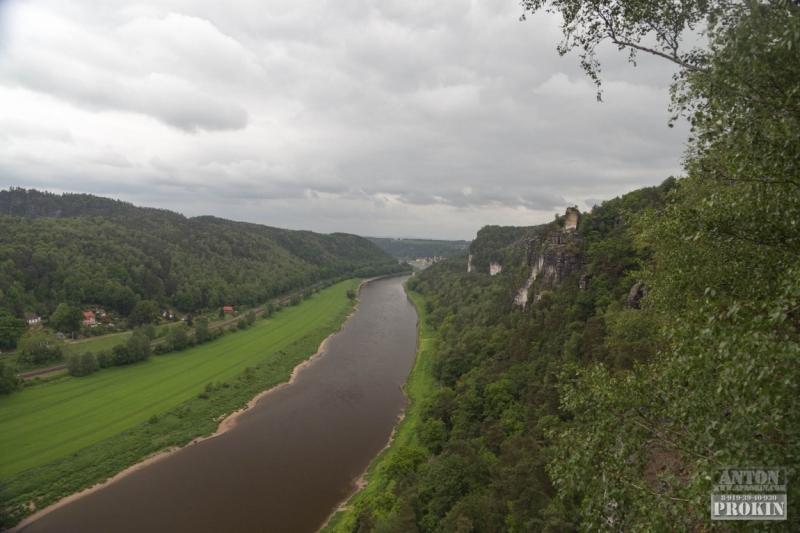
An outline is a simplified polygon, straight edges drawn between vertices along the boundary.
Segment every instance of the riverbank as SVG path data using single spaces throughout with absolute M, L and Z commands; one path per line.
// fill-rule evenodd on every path
M 414 305 L 418 314 L 417 333 L 417 356 L 403 389 L 410 403 L 401 416 L 388 444 L 358 480 L 359 490 L 340 506 L 321 529 L 319 533 L 348 533 L 354 531 L 358 512 L 372 503 L 376 496 L 391 489 L 393 481 L 389 479 L 386 471 L 389 463 L 401 448 L 421 446 L 418 439 L 418 428 L 421 422 L 423 402 L 432 396 L 439 387 L 433 377 L 432 364 L 432 350 L 436 337 L 436 330 L 426 324 L 428 315 L 423 296 L 404 286 L 409 299 Z
M 11 527 L 27 517 L 26 524 L 65 503 L 57 503 L 66 497 L 77 498 L 100 488 L 143 466 L 161 459 L 170 452 L 202 439 L 221 434 L 233 427 L 238 416 L 265 393 L 292 379 L 302 365 L 321 353 L 328 338 L 340 330 L 355 310 L 354 302 L 345 299 L 339 309 L 320 326 L 288 346 L 226 382 L 214 384 L 204 397 L 193 398 L 156 416 L 153 423 L 146 422 L 67 456 L 20 473 L 0 482 L 0 530 Z M 352 280 L 346 289 L 359 287 L 366 281 Z M 247 331 L 236 335 L 246 336 Z

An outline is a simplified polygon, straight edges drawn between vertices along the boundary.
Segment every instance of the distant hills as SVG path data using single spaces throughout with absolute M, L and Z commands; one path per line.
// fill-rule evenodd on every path
M 168 210 L 137 207 L 129 203 L 85 194 L 60 194 L 13 188 L 0 191 L 0 305 L 21 318 L 27 312 L 47 317 L 61 301 L 72 305 L 99 304 L 126 316 L 139 299 L 152 300 L 185 312 L 225 305 L 253 305 L 290 291 L 307 287 L 318 282 L 356 276 L 371 276 L 402 271 L 403 267 L 392 256 L 362 237 L 340 233 L 326 235 L 305 231 L 294 231 L 206 216 L 190 218 Z
M 452 241 L 442 240 L 414 239 L 403 239 L 387 238 L 365 237 L 370 241 L 377 245 L 383 250 L 396 258 L 406 260 L 413 260 L 419 258 L 453 258 L 467 254 L 471 241 L 461 240 Z

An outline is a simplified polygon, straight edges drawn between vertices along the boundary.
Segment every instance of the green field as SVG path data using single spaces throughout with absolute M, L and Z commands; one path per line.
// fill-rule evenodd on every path
M 133 332 L 129 332 L 112 333 L 97 337 L 78 341 L 65 341 L 62 347 L 62 352 L 65 358 L 73 354 L 82 354 L 86 352 L 96 353 L 102 350 L 110 350 L 117 345 L 126 342 Z
M 368 484 L 351 498 L 345 505 L 348 510 L 336 512 L 321 533 L 334 533 L 354 531 L 356 527 L 356 517 L 358 512 L 380 493 L 389 490 L 394 482 L 389 480 L 384 471 L 384 465 L 399 448 L 407 446 L 420 446 L 418 435 L 418 428 L 422 418 L 422 408 L 425 400 L 433 396 L 438 389 L 438 385 L 433 375 L 433 365 L 432 351 L 436 337 L 436 330 L 427 324 L 427 314 L 423 295 L 406 289 L 408 296 L 415 306 L 419 317 L 417 354 L 414 365 L 404 386 L 404 391 L 410 402 L 404 413 L 404 417 L 396 428 L 391 445 L 386 449 L 370 464 L 365 477 Z
M 346 291 L 358 283 L 351 279 L 321 291 L 299 306 L 286 308 L 268 320 L 260 321 L 246 331 L 228 335 L 210 343 L 178 353 L 173 353 L 129 366 L 110 368 L 82 378 L 68 378 L 52 384 L 45 384 L 0 398 L 0 481 L 17 473 L 77 451 L 146 421 L 154 414 L 159 414 L 197 395 L 208 382 L 224 382 L 239 374 L 247 367 L 263 361 L 279 360 L 284 356 L 280 352 L 321 326 L 333 316 L 340 316 L 344 308 L 352 308 L 352 303 L 346 298 Z

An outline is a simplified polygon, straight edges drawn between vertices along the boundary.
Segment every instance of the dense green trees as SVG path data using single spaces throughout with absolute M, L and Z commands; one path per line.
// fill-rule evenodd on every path
M 16 375 L 13 368 L 6 366 L 4 362 L 0 361 L 0 394 L 8 394 L 16 390 L 20 387 L 20 379 Z
M 395 257 L 413 259 L 420 257 L 435 257 L 452 258 L 461 256 L 466 254 L 470 243 L 469 241 L 448 241 L 421 239 L 407 239 L 367 237 L 367 239 L 379 246 L 383 250 Z
M 130 337 L 126 343 L 115 346 L 112 350 L 109 366 L 119 366 L 129 364 L 148 359 L 151 354 L 150 338 L 141 331 L 134 331 L 134 334 Z M 178 328 L 172 328 L 171 331 Z
M 563 15 L 565 35 L 560 51 L 579 48 L 584 69 L 599 83 L 596 46 L 605 39 L 629 50 L 658 53 L 682 67 L 673 89 L 673 111 L 690 119 L 693 129 L 685 162 L 685 176 L 596 206 L 580 225 L 584 240 L 574 250 L 586 259 L 584 291 L 572 275 L 557 286 L 533 285 L 538 297 L 524 314 L 510 304 L 524 273 L 511 261 L 498 276 L 466 275 L 466 261 L 453 261 L 429 268 L 408 285 L 425 296 L 439 336 L 434 356 L 434 374 L 443 387 L 426 406 L 418 436 L 432 458 L 387 488 L 392 506 L 388 513 L 379 507 L 361 509 L 358 524 L 364 531 L 398 527 L 401 509 L 411 508 L 413 519 L 403 522 L 405 529 L 423 531 L 702 531 L 714 529 L 709 517 L 710 474 L 713 467 L 785 465 L 789 472 L 789 517 L 800 509 L 800 487 L 791 481 L 800 469 L 800 366 L 800 273 L 796 266 L 800 248 L 800 59 L 800 7 L 792 1 L 650 3 L 638 1 L 525 0 L 526 10 L 550 9 Z M 488 227 L 473 245 L 479 273 L 489 261 L 513 257 L 517 230 Z M 699 28 L 707 32 L 709 47 L 684 51 L 678 48 L 685 31 Z M 627 297 L 635 282 L 644 282 L 647 295 L 632 309 Z M 726 523 L 724 530 L 755 529 L 756 522 Z M 762 529 L 793 530 L 791 524 L 766 524 Z M 549 228 L 524 230 L 522 234 L 558 230 L 558 222 Z
M 90 352 L 87 352 L 81 355 L 75 353 L 67 358 L 67 369 L 69 374 L 76 377 L 86 376 L 98 370 L 100 366 L 94 355 Z
M 202 344 L 211 339 L 211 332 L 209 329 L 208 319 L 200 317 L 194 321 L 195 339 L 198 344 Z
M 305 231 L 292 231 L 207 217 L 187 218 L 169 211 L 134 207 L 130 204 L 84 195 L 58 195 L 16 189 L 0 192 L 0 205 L 7 205 L 0 216 L 0 308 L 6 308 L 19 319 L 27 309 L 49 318 L 61 304 L 76 308 L 85 304 L 96 304 L 127 317 L 141 301 L 154 301 L 161 307 L 187 312 L 226 305 L 256 305 L 275 297 L 308 287 L 320 281 L 351 276 L 370 276 L 403 271 L 396 260 L 365 239 L 353 235 L 339 234 L 323 235 Z M 67 320 L 62 325 L 65 331 L 75 324 Z
M 24 365 L 37 366 L 52 363 L 60 362 L 63 358 L 60 345 L 53 336 L 43 333 L 38 333 L 31 335 L 27 335 L 22 338 L 18 344 L 18 362 Z
M 18 341 L 25 331 L 25 320 L 16 318 L 10 310 L 4 308 L 0 308 L 0 349 L 8 349 L 16 347 Z
M 67 332 L 74 331 L 79 329 L 84 318 L 82 313 L 79 308 L 70 305 L 66 303 L 60 303 L 50 318 L 50 324 L 53 329 L 57 331 Z
M 157 302 L 150 300 L 142 300 L 135 304 L 128 318 L 128 323 L 132 326 L 136 326 L 155 323 L 161 318 L 161 311 Z
M 691 120 L 692 132 L 685 164 L 686 174 L 665 208 L 631 217 L 638 248 L 650 258 L 638 276 L 649 285 L 647 319 L 634 314 L 632 324 L 642 326 L 645 320 L 665 328 L 656 359 L 637 367 L 635 375 L 613 375 L 598 368 L 582 369 L 563 376 L 562 408 L 576 415 L 571 427 L 551 433 L 562 445 L 550 469 L 557 484 L 583 494 L 584 527 L 593 530 L 606 528 L 609 516 L 621 528 L 657 530 L 692 529 L 707 521 L 708 475 L 714 466 L 782 464 L 795 471 L 800 467 L 800 412 L 794 399 L 800 396 L 798 373 L 797 299 L 800 294 L 800 278 L 796 266 L 800 248 L 800 230 L 796 223 L 800 208 L 800 63 L 797 47 L 800 36 L 800 9 L 795 2 L 773 1 L 734 3 L 683 3 L 633 11 L 639 2 L 584 4 L 566 24 L 578 28 L 583 45 L 601 37 L 599 28 L 634 30 L 652 23 L 649 29 L 673 25 L 656 39 L 664 51 L 692 22 L 706 21 L 710 47 L 678 56 L 676 46 L 668 55 L 683 67 L 673 88 L 673 110 Z M 586 25 L 612 4 L 624 6 L 595 26 Z M 615 348 L 630 354 L 636 351 L 631 327 L 621 327 L 631 338 Z M 797 509 L 800 492 L 789 487 L 790 509 Z M 554 3 L 560 9 L 572 1 Z

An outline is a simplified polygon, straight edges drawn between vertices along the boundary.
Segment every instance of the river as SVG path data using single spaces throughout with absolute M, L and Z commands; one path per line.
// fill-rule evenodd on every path
M 242 414 L 234 428 L 219 436 L 188 447 L 134 472 L 95 492 L 55 509 L 20 530 L 26 533 L 157 532 L 271 532 L 313 533 L 319 529 L 339 504 L 355 491 L 358 478 L 389 440 L 392 430 L 407 402 L 401 390 L 415 358 L 417 316 L 401 285 L 408 276 L 379 279 L 362 285 L 359 306 L 342 331 L 330 338 L 323 353 L 298 372 L 294 382 L 263 397 L 256 406 Z

